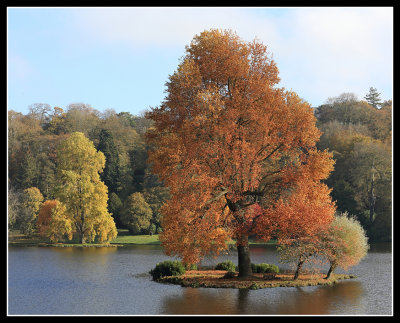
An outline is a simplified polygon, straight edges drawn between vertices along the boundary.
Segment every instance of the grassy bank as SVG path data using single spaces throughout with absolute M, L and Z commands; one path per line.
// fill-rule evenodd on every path
M 41 238 L 37 236 L 29 237 L 21 233 L 17 230 L 10 230 L 8 237 L 8 244 L 14 246 L 46 246 L 69 247 L 104 247 L 119 246 L 142 245 L 161 245 L 158 234 L 150 235 L 131 235 L 127 229 L 118 229 L 118 234 L 116 238 L 108 243 L 92 243 L 80 244 L 76 241 L 53 243 L 46 239 Z M 250 241 L 248 242 L 252 245 L 256 245 L 275 244 L 275 241 L 271 240 L 270 242 L 264 243 L 260 243 L 256 241 Z M 233 244 L 236 242 L 232 240 L 228 244 Z
M 151 245 L 160 245 L 161 243 L 158 238 L 158 234 L 150 235 L 131 235 L 128 230 L 124 229 L 118 229 L 118 235 L 115 239 L 110 242 L 111 244 L 132 245 L 142 244 Z M 249 245 L 257 245 L 274 244 L 276 243 L 275 239 L 268 242 L 261 242 L 249 240 Z M 230 244 L 235 244 L 237 241 L 232 240 L 227 243 Z
M 160 243 L 159 239 L 157 234 L 151 235 L 131 235 L 128 230 L 124 229 L 119 229 L 118 231 L 118 235 L 115 239 L 110 242 L 110 244 L 125 245 L 125 246 L 134 245 L 159 245 Z
M 52 243 L 48 239 L 44 239 L 37 236 L 29 237 L 21 233 L 17 230 L 10 230 L 8 237 L 8 244 L 12 246 L 44 246 L 67 247 L 111 247 L 118 246 L 141 245 L 145 244 L 156 245 L 161 243 L 158 239 L 158 235 L 130 235 L 128 230 L 121 229 L 123 230 L 118 230 L 118 234 L 117 238 L 108 243 L 89 243 L 81 244 L 74 240 L 67 242 Z

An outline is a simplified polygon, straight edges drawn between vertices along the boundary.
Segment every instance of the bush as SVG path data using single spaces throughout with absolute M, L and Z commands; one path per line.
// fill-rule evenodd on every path
M 229 260 L 219 263 L 215 266 L 215 270 L 223 270 L 235 272 L 236 269 L 234 264 Z
M 168 260 L 157 264 L 156 267 L 149 272 L 152 276 L 153 280 L 158 280 L 163 277 L 166 276 L 178 276 L 184 274 L 186 271 L 184 264 L 181 263 L 183 262 L 177 261 L 172 261 Z
M 186 270 L 196 270 L 198 269 L 197 264 L 184 264 Z
M 273 264 L 268 264 L 264 263 L 258 264 L 253 264 L 252 262 L 251 266 L 253 273 L 279 273 L 279 267 Z
M 252 290 L 256 290 L 260 289 L 260 287 L 257 283 L 253 282 L 251 286 L 248 288 Z

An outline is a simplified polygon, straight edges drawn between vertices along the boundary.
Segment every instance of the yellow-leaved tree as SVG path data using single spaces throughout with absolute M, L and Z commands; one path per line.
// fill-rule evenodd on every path
M 102 242 L 110 241 L 116 237 L 117 231 L 113 218 L 107 209 L 108 189 L 100 179 L 99 173 L 103 171 L 105 164 L 105 158 L 103 153 L 96 150 L 93 143 L 81 132 L 74 132 L 65 140 L 60 144 L 57 151 L 58 165 L 58 176 L 59 184 L 57 192 L 57 199 L 65 205 L 65 216 L 70 219 L 75 233 L 78 237 L 79 243 L 92 242 L 97 238 L 97 241 Z

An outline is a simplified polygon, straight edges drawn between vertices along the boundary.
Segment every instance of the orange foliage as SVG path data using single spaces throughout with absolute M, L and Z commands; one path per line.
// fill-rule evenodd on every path
M 59 203 L 58 200 L 46 200 L 42 205 L 39 212 L 37 222 L 38 231 L 39 235 L 43 237 L 47 237 L 47 231 L 51 221 L 52 217 L 52 211 L 57 205 Z
M 247 241 L 247 236 L 256 233 L 265 240 L 279 226 L 289 232 L 292 227 L 289 223 L 301 223 L 306 234 L 318 223 L 324 223 L 331 219 L 334 209 L 329 197 L 329 190 L 319 182 L 327 177 L 334 167 L 331 153 L 316 151 L 315 145 L 321 134 L 315 125 L 316 120 L 310 105 L 298 97 L 295 93 L 276 87 L 279 80 L 277 67 L 267 51 L 267 47 L 258 41 L 244 42 L 231 31 L 210 30 L 197 35 L 186 49 L 186 54 L 176 72 L 169 77 L 167 95 L 161 106 L 153 109 L 145 116 L 154 121 L 154 128 L 149 130 L 147 138 L 153 149 L 148 156 L 154 170 L 170 189 L 171 198 L 162 209 L 162 221 L 163 231 L 160 238 L 167 254 L 181 256 L 186 262 L 196 262 L 207 253 L 217 253 L 226 248 L 225 241 L 230 238 Z
M 294 191 L 286 198 L 280 198 L 270 207 L 265 209 L 263 217 L 260 218 L 255 234 L 261 239 L 268 240 L 272 234 L 281 241 L 306 238 L 309 239 L 316 239 L 318 233 L 326 229 L 334 218 L 335 206 L 331 199 L 329 194 L 331 190 L 324 184 L 316 181 L 304 181 L 299 181 Z M 264 228 L 270 228 L 266 231 Z

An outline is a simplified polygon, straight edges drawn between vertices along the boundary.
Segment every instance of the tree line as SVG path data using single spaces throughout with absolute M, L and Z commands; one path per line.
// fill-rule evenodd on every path
M 38 232 L 37 219 L 39 212 L 39 205 L 44 201 L 55 199 L 57 184 L 57 147 L 74 132 L 82 132 L 105 157 L 105 166 L 99 177 L 108 189 L 107 208 L 118 228 L 127 228 L 133 234 L 145 233 L 149 234 L 158 233 L 162 230 L 160 208 L 169 197 L 168 190 L 156 175 L 152 173 L 148 159 L 149 144 L 145 139 L 146 131 L 153 126 L 153 120 L 126 112 L 117 113 L 112 109 L 100 112 L 88 104 L 77 103 L 70 105 L 65 109 L 44 104 L 32 104 L 27 115 L 9 109 L 8 116 L 8 219 L 9 227 L 19 229 L 26 234 L 34 234 Z M 392 100 L 382 102 L 376 89 L 372 88 L 361 101 L 353 93 L 344 93 L 336 97 L 328 99 L 325 104 L 314 108 L 318 129 L 323 133 L 317 147 L 321 150 L 328 149 L 333 155 L 335 162 L 334 170 L 325 182 L 332 190 L 331 195 L 339 211 L 354 215 L 361 223 L 371 241 L 387 241 L 391 239 L 392 207 L 392 153 L 391 148 L 392 128 Z
M 41 205 L 46 207 L 43 202 L 49 201 L 47 208 L 60 197 L 60 164 L 76 166 L 73 161 L 60 154 L 60 148 L 72 134 L 81 134 L 94 148 L 105 156 L 105 166 L 97 169 L 101 181 L 107 189 L 106 208 L 112 216 L 117 228 L 126 228 L 133 234 L 153 234 L 161 231 L 159 208 L 168 196 L 168 191 L 150 170 L 147 161 L 148 146 L 145 142 L 144 135 L 151 123 L 142 116 L 135 116 L 127 112 L 117 113 L 113 110 L 99 111 L 87 104 L 70 104 L 65 110 L 59 107 L 52 107 L 47 104 L 33 104 L 26 115 L 10 110 L 8 116 L 8 226 L 29 235 L 34 235 L 41 230 L 37 223 Z M 81 148 L 83 141 L 74 145 Z M 93 164 L 93 160 L 88 164 Z
M 333 154 L 335 161 L 335 166 L 334 170 L 326 181 L 327 185 L 332 189 L 331 195 L 336 204 L 339 211 L 355 215 L 366 231 L 371 241 L 387 241 L 391 240 L 392 218 L 392 100 L 382 101 L 376 89 L 371 87 L 363 100 L 358 100 L 353 93 L 344 93 L 336 97 L 327 99 L 326 103 L 316 108 L 315 113 L 317 117 L 317 126 L 322 131 L 322 135 L 317 145 L 320 149 L 329 149 Z

